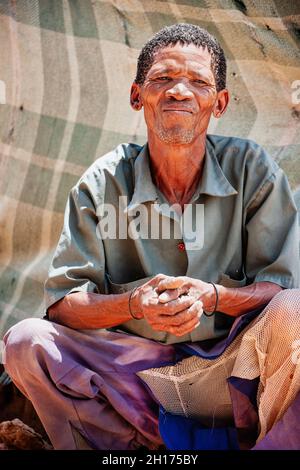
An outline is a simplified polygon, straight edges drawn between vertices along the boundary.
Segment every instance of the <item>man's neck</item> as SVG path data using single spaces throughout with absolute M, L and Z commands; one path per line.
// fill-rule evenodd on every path
M 150 157 L 150 162 L 152 178 L 154 183 L 165 196 L 170 204 L 179 204 L 183 210 L 185 204 L 189 202 L 195 191 L 201 178 L 203 167 L 205 152 L 206 134 L 199 136 L 199 139 L 191 144 L 179 145 L 175 145 L 167 144 L 148 134 L 148 142 Z

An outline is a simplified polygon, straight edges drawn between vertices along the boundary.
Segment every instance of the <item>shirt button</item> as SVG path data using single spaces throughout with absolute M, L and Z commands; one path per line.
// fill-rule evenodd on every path
M 180 251 L 185 251 L 185 244 L 183 242 L 179 242 L 177 246 Z

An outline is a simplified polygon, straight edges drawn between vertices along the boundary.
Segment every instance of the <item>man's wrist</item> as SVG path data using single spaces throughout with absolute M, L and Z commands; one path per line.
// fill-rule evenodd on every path
M 218 311 L 218 307 L 219 299 L 218 290 L 216 284 L 212 282 L 207 283 L 210 284 L 213 286 L 213 294 L 212 296 L 214 300 L 213 307 L 209 309 L 209 312 L 205 311 L 204 312 L 205 315 L 207 316 L 211 316 L 216 312 Z M 206 314 L 210 313 L 209 314 L 209 315 Z
M 139 300 L 139 295 L 138 288 L 136 287 L 130 292 L 128 302 L 128 307 L 129 313 L 132 318 L 132 319 L 139 320 L 143 318 L 144 316 L 142 312 L 142 311 Z
M 218 302 L 217 311 L 225 313 L 231 316 L 235 316 L 234 314 L 230 313 L 231 308 L 227 309 L 234 303 L 236 296 L 236 292 L 237 288 L 231 288 L 216 284 L 216 286 L 218 294 Z
M 205 312 L 212 314 L 216 309 L 216 304 L 219 303 L 217 298 L 216 289 L 218 289 L 218 286 L 210 282 L 208 283 L 207 284 L 208 288 L 204 298 L 203 301 L 203 308 Z

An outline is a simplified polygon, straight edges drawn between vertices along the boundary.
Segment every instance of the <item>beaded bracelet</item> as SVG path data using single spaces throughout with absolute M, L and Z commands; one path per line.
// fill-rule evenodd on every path
M 213 285 L 215 292 L 216 296 L 216 300 L 214 308 L 212 312 L 210 313 L 209 314 L 204 311 L 203 312 L 204 315 L 208 317 L 210 317 L 214 315 L 217 310 L 218 300 L 218 291 L 216 285 L 212 282 L 207 282 Z
M 136 286 L 130 293 L 129 299 L 128 303 L 129 309 L 130 314 L 133 319 L 138 320 L 142 319 L 144 317 L 138 317 L 134 316 L 132 312 L 130 303 L 132 296 L 136 290 L 138 286 Z

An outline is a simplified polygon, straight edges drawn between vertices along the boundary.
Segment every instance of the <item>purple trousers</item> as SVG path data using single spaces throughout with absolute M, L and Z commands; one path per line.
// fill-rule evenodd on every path
M 93 449 L 129 450 L 144 446 L 150 449 L 156 449 L 163 444 L 158 429 L 158 406 L 146 386 L 136 375 L 137 371 L 153 367 L 159 367 L 173 362 L 175 356 L 174 347 L 160 344 L 150 340 L 130 335 L 102 330 L 77 331 L 42 319 L 26 319 L 11 328 L 5 336 L 5 367 L 15 384 L 32 403 L 55 449 L 78 449 L 78 441 L 74 437 L 74 428 Z

